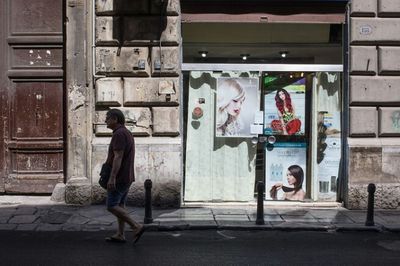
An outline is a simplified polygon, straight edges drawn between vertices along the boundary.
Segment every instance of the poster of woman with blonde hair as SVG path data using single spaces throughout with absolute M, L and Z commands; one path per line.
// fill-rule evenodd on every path
M 240 78 L 217 78 L 217 85 L 216 108 L 216 137 L 251 137 L 250 131 L 250 127 L 254 122 L 254 115 L 259 109 L 259 78 L 248 78 L 242 77 Z

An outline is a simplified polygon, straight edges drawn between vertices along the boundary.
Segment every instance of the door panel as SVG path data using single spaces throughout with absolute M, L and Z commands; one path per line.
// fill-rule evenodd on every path
M 0 191 L 8 193 L 51 193 L 56 184 L 64 181 L 64 135 L 64 73 L 63 56 L 64 52 L 63 31 L 63 0 L 9 0 L 1 2 L 2 33 L 0 41 L 3 51 L 0 66 L 2 70 L 0 75 L 0 92 L 2 96 L 2 132 L 0 155 L 1 176 Z
M 62 107 L 62 86 L 62 82 L 15 82 L 14 85 L 13 97 L 14 101 L 11 116 L 13 122 L 12 133 L 12 140 L 35 139 L 62 140 Z

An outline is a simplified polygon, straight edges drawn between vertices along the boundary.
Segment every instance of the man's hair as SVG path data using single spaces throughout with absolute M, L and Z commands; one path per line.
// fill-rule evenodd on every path
M 118 109 L 111 109 L 107 112 L 106 116 L 113 117 L 111 118 L 116 118 L 118 123 L 124 125 L 125 123 L 125 117 L 123 113 Z

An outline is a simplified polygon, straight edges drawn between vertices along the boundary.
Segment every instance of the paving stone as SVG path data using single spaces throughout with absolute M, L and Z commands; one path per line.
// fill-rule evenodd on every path
M 0 217 L 10 217 L 15 213 L 16 209 L 2 208 L 0 208 Z
M 116 227 L 112 225 L 104 225 L 94 224 L 88 225 L 90 224 L 84 224 L 86 225 L 82 225 L 82 231 L 100 231 L 111 230 L 115 230 Z
M 38 218 L 38 216 L 36 215 L 17 215 L 19 216 L 14 216 L 10 219 L 8 223 L 11 224 L 27 224 L 34 223 Z
M 18 231 L 35 231 L 38 226 L 38 224 L 19 224 L 16 229 Z
M 255 222 L 251 221 L 237 221 L 221 220 L 217 220 L 217 226 L 218 224 L 219 228 L 223 228 L 227 229 L 228 227 L 232 228 L 232 227 L 236 228 L 237 227 L 245 227 L 255 225 Z
M 103 216 L 107 214 L 109 214 L 108 213 L 105 206 L 101 205 L 102 206 L 95 205 L 97 206 L 91 206 L 83 207 L 83 208 L 79 210 L 79 214 L 84 217 L 91 218 L 97 217 L 99 216 Z
M 5 230 L 13 230 L 18 226 L 15 224 L 0 224 L 0 231 Z
M 249 221 L 249 218 L 246 213 L 245 215 L 216 215 L 214 216 L 216 221 L 218 222 L 221 221 Z
M 88 222 L 87 225 L 95 225 L 104 226 L 111 225 L 114 223 L 112 222 L 108 222 L 102 221 L 92 220 Z
M 217 228 L 217 223 L 214 221 L 208 221 L 204 220 L 200 221 L 199 220 L 195 220 L 193 221 L 189 221 L 189 227 L 192 229 L 210 229 Z
M 264 205 L 264 215 L 277 215 L 278 213 L 279 212 L 275 209 L 267 208 Z M 257 210 L 255 209 L 253 210 L 249 210 L 247 211 L 248 215 L 257 215 Z
M 60 224 L 52 224 L 42 223 L 41 225 L 40 223 L 36 229 L 38 231 L 60 231 L 62 227 L 62 225 Z
M 64 231 L 81 231 L 82 229 L 82 225 L 80 224 L 72 224 L 66 223 L 68 224 L 63 224 L 61 230 Z
M 0 217 L 0 224 L 6 224 L 11 217 L 11 214 L 10 216 L 6 216 Z
M 264 215 L 264 221 L 267 222 L 272 222 L 272 221 L 276 222 L 280 222 L 284 221 L 281 216 L 277 215 Z M 254 221 L 254 223 L 257 219 L 257 215 L 249 215 L 250 221 Z
M 203 216 L 205 215 L 198 215 L 194 216 L 188 216 L 170 217 L 159 217 L 154 220 L 161 221 L 178 221 L 182 220 L 187 221 L 214 221 L 214 217 L 211 215 Z
M 92 219 L 95 221 L 96 221 L 101 224 L 110 224 L 116 221 L 116 217 L 110 214 L 111 215 L 100 216 Z M 132 219 L 132 216 L 131 217 Z
M 340 216 L 342 216 L 338 210 L 311 210 L 310 209 L 309 214 L 316 218 L 322 218 L 320 219 L 327 218 L 334 218 Z
M 69 220 L 72 215 L 71 213 L 67 213 L 55 211 L 51 211 L 46 215 L 41 217 L 42 222 L 50 224 L 61 224 L 65 223 Z
M 215 215 L 246 215 L 247 213 L 247 211 L 243 209 L 212 209 L 212 213 Z
M 339 217 L 327 218 L 316 218 L 318 222 L 323 223 L 329 223 L 334 224 L 338 223 L 345 224 L 350 224 L 355 222 L 349 218 L 345 216 L 337 216 Z
M 290 213 L 291 214 L 283 214 L 279 215 L 281 216 L 283 220 L 289 220 L 298 219 L 309 220 L 314 219 L 316 218 L 309 213 L 305 213 L 304 215 L 294 215 Z
M 277 209 L 277 213 L 280 215 L 298 216 L 302 216 L 306 215 L 309 211 L 310 210 L 304 209 Z
M 172 212 L 165 213 L 158 215 L 161 217 L 169 217 L 167 216 L 174 217 L 184 215 L 210 215 L 208 214 L 212 215 L 213 213 L 211 209 L 199 209 L 195 208 L 197 209 L 179 209 Z
M 20 207 L 16 209 L 14 214 L 17 215 L 32 215 L 36 213 L 37 212 L 37 208 L 33 207 Z
M 75 215 L 71 217 L 70 217 L 67 222 L 67 223 L 71 224 L 75 224 L 80 225 L 88 223 L 90 220 L 89 218 L 80 216 L 81 215 Z
M 318 223 L 318 220 L 314 218 L 305 217 L 299 216 L 286 216 L 281 218 L 287 222 L 304 223 Z

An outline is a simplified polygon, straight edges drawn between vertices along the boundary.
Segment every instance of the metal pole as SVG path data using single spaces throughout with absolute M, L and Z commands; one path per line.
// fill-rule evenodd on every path
M 152 182 L 150 179 L 146 179 L 144 183 L 145 191 L 145 211 L 144 224 L 148 224 L 153 222 L 152 213 L 152 203 L 151 194 Z
M 257 194 L 258 192 L 257 201 L 257 214 L 256 225 L 263 225 L 265 224 L 264 219 L 264 196 L 263 198 L 264 190 L 264 183 L 261 181 L 260 180 L 257 184 Z
M 365 225 L 368 226 L 374 226 L 374 194 L 376 190 L 376 188 L 374 184 L 370 183 L 368 186 L 368 202 L 367 215 L 367 219 Z

